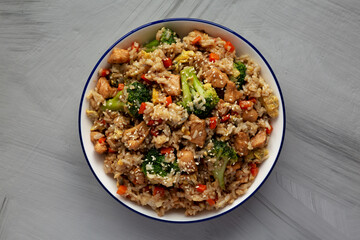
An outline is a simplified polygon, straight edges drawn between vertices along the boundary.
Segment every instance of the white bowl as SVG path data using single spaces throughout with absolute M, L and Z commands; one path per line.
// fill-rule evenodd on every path
M 266 180 L 278 159 L 284 138 L 285 130 L 285 116 L 284 103 L 280 87 L 275 75 L 267 61 L 257 49 L 248 41 L 237 33 L 223 26 L 208 21 L 197 19 L 181 18 L 179 19 L 168 19 L 152 22 L 139 27 L 126 34 L 111 46 L 101 57 L 93 69 L 85 85 L 80 102 L 79 115 L 79 129 L 80 139 L 84 154 L 90 168 L 99 182 L 110 195 L 119 202 L 130 209 L 144 216 L 163 221 L 186 223 L 207 220 L 222 215 L 239 206 L 252 196 Z M 260 165 L 258 174 L 253 183 L 248 190 L 246 194 L 238 198 L 231 204 L 222 209 L 214 211 L 204 211 L 195 216 L 185 216 L 183 211 L 171 211 L 166 213 L 164 217 L 159 217 L 153 210 L 148 207 L 141 206 L 122 197 L 117 194 L 116 180 L 110 175 L 105 174 L 103 167 L 103 156 L 95 153 L 93 145 L 90 140 L 90 129 L 92 125 L 91 121 L 86 117 L 86 111 L 89 107 L 89 102 L 85 99 L 89 91 L 95 87 L 98 76 L 97 74 L 100 68 L 105 68 L 108 66 L 107 59 L 112 49 L 116 46 L 120 48 L 126 48 L 130 46 L 132 42 L 136 41 L 142 44 L 153 39 L 157 30 L 164 26 L 173 29 L 181 38 L 194 29 L 203 30 L 211 36 L 220 37 L 229 41 L 235 46 L 237 55 L 247 54 L 261 66 L 261 72 L 262 76 L 270 86 L 279 100 L 280 105 L 279 110 L 279 116 L 272 120 L 273 131 L 271 135 L 269 143 L 267 147 L 269 151 L 269 158 Z

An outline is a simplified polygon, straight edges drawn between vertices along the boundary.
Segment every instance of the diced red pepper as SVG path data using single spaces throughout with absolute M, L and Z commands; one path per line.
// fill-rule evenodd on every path
M 256 177 L 258 173 L 259 169 L 255 163 L 251 163 L 253 164 L 250 164 L 250 171 L 253 176 Z
M 215 53 L 210 53 L 209 56 L 209 61 L 212 62 L 216 62 L 214 61 L 219 60 L 219 55 Z
M 270 127 L 266 129 L 266 132 L 269 136 L 273 130 L 273 128 L 271 124 Z
M 207 185 L 199 184 L 195 187 L 197 191 L 201 193 L 205 191 L 207 187 L 205 186 Z
M 103 119 L 102 118 L 101 122 L 104 126 L 106 123 L 107 122 Z
M 121 195 L 125 194 L 127 190 L 127 186 L 123 185 L 121 185 L 118 187 L 117 194 Z
M 215 129 L 217 125 L 217 117 L 212 117 L 211 116 L 209 125 L 210 129 Z
M 247 110 L 252 107 L 254 103 L 252 101 L 248 101 L 244 100 L 245 101 L 240 101 L 239 104 L 240 108 L 243 109 Z
M 157 195 L 158 194 L 162 197 L 163 197 L 165 193 L 165 189 L 163 187 L 155 186 L 153 192 L 153 196 Z
M 105 142 L 106 141 L 106 137 L 103 137 L 101 138 L 97 141 L 101 144 Z
M 208 204 L 211 206 L 215 205 L 215 200 L 210 198 L 208 199 L 207 200 Z
M 167 68 L 171 66 L 172 66 L 172 60 L 170 58 L 166 58 L 162 60 L 163 62 L 164 67 Z
M 192 42 L 192 45 L 196 45 L 201 39 L 201 36 L 197 36 L 197 38 L 196 36 Z
M 143 114 L 146 108 L 146 103 L 144 102 L 142 102 L 139 109 L 138 113 L 141 114 Z
M 227 51 L 232 52 L 236 49 L 235 48 L 230 41 L 227 41 L 224 46 L 224 47 Z
M 141 79 L 147 83 L 147 84 L 151 84 L 151 81 L 148 79 L 147 79 L 145 74 L 142 74 Z
M 100 71 L 100 75 L 101 77 L 105 77 L 110 74 L 110 70 L 108 69 L 101 69 Z
M 124 89 L 124 84 L 120 83 L 119 82 L 118 89 L 120 91 Z
M 157 136 L 159 135 L 159 131 L 154 128 L 151 128 L 150 133 L 151 135 L 156 137 Z
M 166 147 L 162 148 L 161 147 L 160 151 L 162 155 L 169 154 L 175 150 L 171 147 L 168 147 L 164 148 Z
M 223 123 L 229 120 L 230 118 L 230 114 L 228 114 L 224 115 L 221 119 L 220 122 Z
M 140 46 L 140 44 L 138 42 L 134 41 L 131 46 L 132 51 L 133 49 L 137 49 L 135 50 L 138 51 Z
M 166 97 L 166 106 L 168 106 L 172 103 L 172 99 L 171 96 L 167 96 L 169 97 Z

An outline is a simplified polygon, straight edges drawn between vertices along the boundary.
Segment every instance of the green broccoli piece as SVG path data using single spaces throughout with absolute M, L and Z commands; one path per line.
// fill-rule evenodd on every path
M 126 101 L 127 102 L 122 101 L 119 97 L 123 95 L 123 91 L 119 91 L 114 98 L 110 99 L 109 98 L 101 108 L 103 110 L 107 109 L 115 111 L 120 111 L 125 112 L 127 108 L 127 112 L 133 117 L 137 118 L 140 116 L 138 112 L 141 104 L 143 102 L 149 102 L 151 99 L 151 95 L 149 90 L 145 84 L 138 82 L 134 82 L 127 86 L 127 91 L 128 95 Z
M 162 43 L 166 43 L 170 45 L 170 44 L 175 43 L 176 43 L 177 34 L 173 31 L 170 29 L 163 27 L 162 29 L 162 33 L 160 38 L 160 42 Z
M 160 43 L 159 41 L 155 39 L 156 40 L 153 40 L 148 43 L 143 47 L 145 47 L 145 51 L 148 52 L 153 52 Z
M 186 67 L 180 72 L 181 78 L 181 85 L 183 94 L 183 98 L 180 104 L 185 108 L 186 108 L 189 113 L 193 113 L 200 118 L 205 118 L 209 116 L 211 112 L 216 106 L 219 101 L 219 98 L 214 88 L 212 88 L 211 84 L 202 84 L 197 77 L 194 67 Z M 199 105 L 203 105 L 200 108 Z
M 139 109 L 142 102 L 147 102 L 151 101 L 151 96 L 150 91 L 146 85 L 142 83 L 138 82 L 134 82 L 128 86 L 127 91 L 128 94 L 127 101 L 126 105 L 131 116 L 138 118 L 139 116 Z
M 234 149 L 228 145 L 228 143 L 216 140 L 213 141 L 214 145 L 213 149 L 210 151 L 210 155 L 216 158 L 217 159 L 215 163 L 215 170 L 213 171 L 213 175 L 216 180 L 218 180 L 220 186 L 223 190 L 225 188 L 224 173 L 229 162 L 234 164 L 237 160 L 238 162 L 238 157 Z
M 101 106 L 101 110 L 105 111 L 106 109 L 116 111 L 125 111 L 125 108 L 126 104 L 120 100 L 120 96 L 123 95 L 123 91 L 119 91 L 114 98 L 108 99 L 105 103 L 105 104 Z
M 141 166 L 142 171 L 145 175 L 150 174 L 155 174 L 159 176 L 164 177 L 168 175 L 173 172 L 173 176 L 175 173 L 179 171 L 179 168 L 176 162 L 174 163 L 165 162 L 165 155 L 162 155 L 157 149 L 153 148 L 148 151 L 148 152 Z
M 238 89 L 238 90 L 242 90 L 243 86 L 245 83 L 246 69 L 247 71 L 245 64 L 241 63 L 243 62 L 237 61 L 239 62 L 235 62 L 233 66 L 233 74 L 230 78 L 231 81 L 235 82 Z

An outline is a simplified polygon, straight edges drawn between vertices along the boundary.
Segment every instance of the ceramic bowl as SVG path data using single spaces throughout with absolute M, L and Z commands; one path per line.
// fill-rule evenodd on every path
M 198 19 L 187 19 L 168 19 L 152 22 L 141 26 L 131 31 L 123 36 L 117 41 L 103 54 L 95 65 L 86 82 L 81 98 L 79 113 L 79 129 L 80 139 L 84 154 L 90 168 L 97 179 L 106 191 L 109 194 L 120 203 L 130 209 L 144 216 L 163 221 L 186 223 L 207 220 L 225 214 L 239 206 L 252 196 L 260 187 L 268 177 L 278 158 L 283 143 L 285 131 L 285 114 L 283 98 L 279 84 L 274 73 L 269 64 L 259 50 L 254 47 L 251 43 L 239 34 L 228 28 L 212 22 Z M 236 199 L 232 204 L 215 211 L 204 211 L 197 215 L 193 216 L 185 216 L 183 211 L 170 211 L 160 218 L 151 208 L 138 205 L 116 194 L 117 189 L 116 182 L 111 175 L 105 174 L 103 167 L 103 155 L 99 155 L 94 151 L 94 147 L 90 140 L 90 130 L 92 123 L 87 117 L 85 111 L 90 107 L 86 97 L 89 91 L 95 87 L 98 76 L 99 69 L 108 67 L 107 59 L 112 49 L 116 46 L 120 48 L 126 48 L 130 46 L 132 42 L 137 41 L 143 44 L 153 39 L 156 31 L 164 26 L 173 29 L 181 38 L 194 29 L 203 30 L 210 35 L 223 38 L 232 43 L 235 47 L 237 55 L 247 54 L 261 66 L 261 72 L 262 76 L 270 86 L 279 100 L 279 116 L 272 120 L 273 131 L 267 147 L 269 151 L 269 158 L 260 165 L 258 174 L 253 183 L 245 194 Z

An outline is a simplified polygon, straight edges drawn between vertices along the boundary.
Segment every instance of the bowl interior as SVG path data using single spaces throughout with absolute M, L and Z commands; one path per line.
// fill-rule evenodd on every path
M 284 109 L 283 100 L 280 89 L 271 70 L 266 61 L 254 47 L 244 39 L 234 32 L 216 24 L 200 20 L 190 19 L 169 19 L 148 24 L 138 28 L 130 32 L 109 48 L 96 65 L 93 70 L 86 84 L 81 101 L 79 113 L 79 130 L 84 153 L 94 174 L 102 185 L 113 197 L 117 199 L 123 204 L 141 214 L 160 220 L 176 222 L 190 222 L 208 219 L 225 213 L 242 203 L 254 193 L 268 176 L 276 161 L 282 145 L 284 130 Z M 126 48 L 130 46 L 133 41 L 145 43 L 153 39 L 157 30 L 164 26 L 172 29 L 182 37 L 194 29 L 203 30 L 212 36 L 218 36 L 228 41 L 232 42 L 236 49 L 237 55 L 247 54 L 261 66 L 261 75 L 271 87 L 278 98 L 280 105 L 278 118 L 272 120 L 273 131 L 268 146 L 269 154 L 269 158 L 260 165 L 259 172 L 253 183 L 246 194 L 235 200 L 234 203 L 222 209 L 215 211 L 206 211 L 194 216 L 184 216 L 183 211 L 171 211 L 166 213 L 164 217 L 159 217 L 153 210 L 148 207 L 140 206 L 135 203 L 121 197 L 116 194 L 116 182 L 111 175 L 104 174 L 103 165 L 103 156 L 96 153 L 90 139 L 90 129 L 92 125 L 91 121 L 86 117 L 86 109 L 90 108 L 86 97 L 91 89 L 95 87 L 98 77 L 97 73 L 99 69 L 108 67 L 107 59 L 113 47 Z

